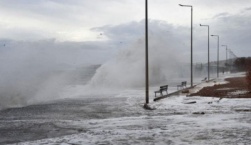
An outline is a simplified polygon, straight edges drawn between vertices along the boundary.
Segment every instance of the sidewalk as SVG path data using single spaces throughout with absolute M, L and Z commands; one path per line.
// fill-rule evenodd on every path
M 251 98 L 251 94 L 247 89 L 246 81 L 243 74 L 239 73 L 235 74 L 233 74 L 221 75 L 220 78 L 212 79 L 208 81 L 204 81 L 197 84 L 192 87 L 188 87 L 171 93 L 166 95 L 154 98 L 154 101 L 156 101 L 173 96 L 183 95 L 186 96 L 199 96 L 210 97 L 239 98 Z

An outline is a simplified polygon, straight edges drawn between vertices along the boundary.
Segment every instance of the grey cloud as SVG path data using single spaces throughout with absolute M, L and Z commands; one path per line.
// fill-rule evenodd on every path
M 221 18 L 222 17 L 226 17 L 230 15 L 229 13 L 225 12 L 223 13 L 221 13 L 214 16 L 213 19 Z
M 139 22 L 131 22 L 124 24 L 113 26 L 106 26 L 94 28 L 92 28 L 92 30 L 98 32 L 102 32 L 103 35 L 107 36 L 110 40 L 117 41 L 131 41 L 135 40 L 144 35 L 144 25 L 143 21 Z
M 251 9 L 251 7 L 245 9 L 246 11 L 250 11 Z
M 250 27 L 251 23 L 251 14 L 249 14 L 246 10 L 246 13 L 241 13 L 241 12 L 236 14 L 224 16 L 220 17 L 211 23 L 212 28 L 213 32 L 211 33 L 217 33 L 220 35 L 222 44 L 228 44 L 231 49 L 238 55 L 236 56 L 248 56 L 250 55 L 250 51 L 251 41 L 250 43 L 251 37 L 251 33 L 250 35 L 251 29 Z
M 1 4 L 1 8 L 11 14 L 19 15 L 25 17 L 30 17 L 35 19 L 48 20 L 48 19 L 52 21 L 58 20 L 61 19 L 69 19 L 69 23 L 72 18 L 75 18 L 76 15 L 71 15 L 73 11 L 74 11 L 72 7 L 74 7 L 76 10 L 76 5 L 67 5 L 62 2 L 63 3 L 57 3 L 52 1 L 46 0 L 33 1 L 27 0 L 22 0 L 20 1 L 1 1 L 0 4 Z M 69 12 L 70 10 L 71 12 L 71 13 Z M 66 23 L 68 22 L 66 21 L 65 21 Z
M 251 2 L 247 0 L 238 0 L 240 1 L 234 0 L 219 0 L 221 1 L 217 0 L 209 0 L 211 1 L 207 0 L 198 0 L 200 1 L 193 0 L 197 2 L 194 3 L 206 6 L 211 6 L 209 7 L 213 6 L 215 6 L 213 7 L 218 6 L 223 8 L 224 5 L 233 5 L 237 6 L 249 4 Z
M 166 43 L 166 46 L 162 45 L 161 47 L 171 48 L 175 48 L 174 55 L 179 55 L 183 57 L 183 61 L 189 60 L 190 54 L 190 28 L 186 27 L 178 26 L 174 26 L 164 21 L 156 20 L 149 20 L 149 44 L 151 44 L 153 39 L 155 43 Z M 145 24 L 143 19 L 142 21 L 136 22 L 136 21 L 114 26 L 105 26 L 91 29 L 95 31 L 99 32 L 108 37 L 110 41 L 116 44 L 118 44 L 114 42 L 119 42 L 121 41 L 129 45 L 135 42 L 140 41 L 145 41 Z M 207 44 L 207 32 L 205 29 L 198 26 L 194 26 L 194 56 L 195 62 L 205 62 L 207 54 Z M 156 42 L 157 39 L 160 42 Z M 214 54 L 213 50 L 211 54 Z M 156 49 L 154 48 L 148 48 L 151 49 Z
M 58 1 L 56 0 L 40 0 L 36 1 L 24 0 L 16 1 L 12 0 L 8 1 L 4 0 L 0 2 L 0 7 L 1 11 L 0 16 L 2 18 L 0 22 L 0 29 L 5 29 L 2 31 L 8 31 L 9 33 L 13 33 L 12 29 L 16 29 L 21 32 L 26 31 L 34 31 L 34 33 L 42 33 L 39 35 L 47 35 L 47 39 L 52 37 L 63 40 L 74 40 L 80 41 L 86 39 L 90 40 L 93 39 L 94 35 L 89 33 L 88 29 L 95 26 L 101 26 L 107 24 L 113 23 L 118 20 L 121 21 L 126 21 L 118 14 L 114 14 L 115 11 L 118 11 L 119 7 L 124 7 L 125 0 L 121 1 L 109 0 L 105 1 L 99 0 L 73 0 L 75 1 L 67 0 Z M 22 40 L 27 36 L 20 36 L 21 39 L 17 39 L 18 34 L 17 36 L 14 31 L 14 34 L 6 34 L 13 39 Z M 126 11 L 122 11 L 123 15 Z M 4 38 L 1 34 L 1 38 Z M 12 36 L 16 36 L 17 37 L 11 37 Z
M 104 2 L 100 0 L 94 0 L 90 1 L 86 0 L 73 0 L 75 1 L 67 0 L 18 0 L 20 1 L 12 0 L 3 0 L 1 1 L 0 2 L 0 7 L 5 11 L 12 13 L 18 14 L 20 15 L 33 17 L 39 19 L 44 19 L 44 20 L 48 19 L 51 21 L 60 20 L 65 23 L 69 23 L 73 22 L 77 25 L 76 23 L 86 18 L 92 18 L 89 16 L 91 16 L 96 13 L 100 12 L 100 15 L 103 15 L 100 11 L 104 10 L 102 8 L 108 7 L 114 3 L 122 3 L 125 1 L 120 1 L 120 2 L 113 0 L 108 0 Z
M 111 26 L 111 25 L 100 27 L 92 28 L 93 31 L 99 32 L 106 36 L 112 41 L 121 41 L 129 43 L 137 41 L 140 38 L 144 38 L 145 34 L 145 20 L 144 20 L 137 22 L 135 21 L 119 25 Z M 149 35 L 158 35 L 168 39 L 172 38 L 177 40 L 173 41 L 179 43 L 183 37 L 187 37 L 189 32 L 189 28 L 183 27 L 175 27 L 172 25 L 164 21 L 156 20 L 150 20 L 149 23 Z

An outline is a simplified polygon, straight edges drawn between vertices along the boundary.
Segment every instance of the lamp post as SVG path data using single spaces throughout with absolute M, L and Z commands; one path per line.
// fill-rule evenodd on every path
M 227 67 L 227 61 L 228 63 L 227 58 L 228 60 L 227 49 L 228 51 L 227 45 L 222 45 L 220 46 L 225 46 L 226 48 L 226 69 Z
M 228 49 L 229 57 L 229 71 L 231 72 L 233 63 L 232 59 L 233 61 L 233 57 L 231 51 L 232 53 L 231 49 Z
M 148 0 L 145 0 L 145 92 L 146 90 L 145 95 L 146 95 L 145 98 L 145 102 L 146 100 L 145 104 L 146 106 L 149 102 L 149 74 L 148 70 L 149 72 L 148 65 Z
M 193 85 L 193 6 L 191 5 L 185 5 L 179 4 L 179 6 L 186 7 L 190 7 L 191 9 L 191 88 Z
M 210 36 L 214 36 L 218 38 L 217 52 L 217 79 L 219 76 L 219 35 L 212 35 Z
M 200 26 L 203 26 L 208 27 L 208 82 L 210 78 L 210 57 L 209 44 L 210 44 L 209 41 L 209 25 L 204 25 L 200 24 Z

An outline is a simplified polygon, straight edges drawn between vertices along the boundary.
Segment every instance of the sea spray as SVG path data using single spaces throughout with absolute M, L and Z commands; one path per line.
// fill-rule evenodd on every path
M 112 33 L 110 40 L 99 42 L 82 42 L 78 43 L 72 42 L 55 42 L 55 40 L 49 40 L 34 42 L 22 42 L 10 41 L 6 42 L 2 41 L 5 45 L 0 46 L 0 68 L 0 106 L 8 107 L 21 106 L 53 100 L 61 98 L 71 98 L 77 96 L 83 97 L 84 96 L 90 97 L 97 94 L 105 97 L 104 93 L 113 93 L 117 90 L 123 90 L 127 88 L 143 87 L 145 82 L 145 46 L 143 32 L 144 25 L 143 21 L 138 23 L 130 23 L 129 25 L 117 26 L 119 31 L 113 31 L 114 27 L 110 27 L 105 31 L 104 35 Z M 149 62 L 150 84 L 158 86 L 164 84 L 170 85 L 173 82 L 180 82 L 172 79 L 181 78 L 183 82 L 189 75 L 189 67 L 188 63 L 183 63 L 189 60 L 189 50 L 186 41 L 187 39 L 182 39 L 189 34 L 183 33 L 186 28 L 182 29 L 177 29 L 161 21 L 151 21 L 149 25 Z M 85 66 L 89 66 L 94 64 L 103 64 L 96 71 L 97 66 L 90 75 L 86 76 Z M 138 25 L 133 31 L 127 31 L 127 27 L 134 27 Z M 86 86 L 85 83 L 91 76 L 92 78 Z M 118 49 L 120 49 L 115 58 L 114 55 Z M 121 44 L 126 47 L 122 50 Z M 134 31 L 139 31 L 134 35 Z M 123 39 L 125 35 L 127 39 Z
M 84 85 L 92 76 L 98 66 L 94 65 L 95 64 L 103 62 L 106 55 L 110 52 L 95 46 L 96 44 L 91 47 L 85 43 L 61 42 L 57 42 L 54 40 L 43 40 L 35 42 L 23 41 L 10 41 L 2 41 L 6 45 L 0 46 L 0 93 L 0 108 L 13 107 L 19 107 L 37 103 L 45 102 L 62 98 L 59 93 L 63 91 L 67 85 Z M 98 53 L 102 53 L 102 57 L 95 57 Z
M 90 87 L 112 88 L 110 89 L 117 88 L 126 88 L 143 87 L 145 80 L 145 58 L 144 39 L 140 39 L 129 47 L 127 49 L 121 50 L 115 58 L 101 66 L 96 72 L 96 73 L 89 83 Z M 182 65 L 184 65 L 182 62 L 183 59 L 180 54 L 177 48 L 168 44 L 171 43 L 167 40 L 164 40 L 163 37 L 157 35 L 153 35 L 149 37 L 149 71 L 150 85 L 159 85 L 164 83 L 168 83 L 168 80 L 174 77 L 178 77 L 181 75 L 187 73 L 182 70 Z

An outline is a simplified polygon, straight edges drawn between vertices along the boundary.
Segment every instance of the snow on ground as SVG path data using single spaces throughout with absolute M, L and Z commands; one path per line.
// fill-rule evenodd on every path
M 97 144 L 101 145 L 114 144 L 132 144 L 153 145 L 151 144 L 164 145 L 168 144 L 173 145 L 179 144 L 204 145 L 215 144 L 228 145 L 232 144 L 245 145 L 250 144 L 251 140 L 251 99 L 222 99 L 207 97 L 187 97 L 183 95 L 170 97 L 156 102 L 150 102 L 151 107 L 155 108 L 155 110 L 145 110 L 141 107 L 145 101 L 141 99 L 144 94 L 143 89 L 138 89 L 136 90 L 127 90 L 122 92 L 115 96 L 117 98 L 122 98 L 126 97 L 126 108 L 122 111 L 127 112 L 132 111 L 134 115 L 126 115 L 122 117 L 114 117 L 99 119 L 59 120 L 64 123 L 81 128 L 82 132 L 81 133 L 59 137 L 19 143 L 20 145 L 39 144 L 81 144 L 90 145 Z M 217 80 L 216 82 L 208 83 L 202 83 L 193 90 L 196 91 L 208 85 L 214 85 L 214 83 L 225 83 L 221 80 Z M 151 88 L 151 101 L 153 98 L 153 92 L 158 88 Z M 175 91 L 175 87 L 170 88 L 170 92 Z M 192 104 L 186 104 L 191 102 L 197 102 Z

